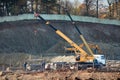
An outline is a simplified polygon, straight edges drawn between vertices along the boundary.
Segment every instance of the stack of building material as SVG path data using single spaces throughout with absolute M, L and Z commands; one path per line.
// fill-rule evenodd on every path
M 59 57 L 55 57 L 51 59 L 51 62 L 75 62 L 75 57 L 73 56 L 57 56 Z

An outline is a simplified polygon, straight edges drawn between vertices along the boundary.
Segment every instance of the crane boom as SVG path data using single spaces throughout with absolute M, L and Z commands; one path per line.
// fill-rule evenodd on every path
M 84 54 L 84 56 L 88 56 L 87 55 L 86 51 L 85 51 L 81 48 L 74 42 L 69 38 L 65 35 L 59 30 L 57 30 L 56 33 L 68 42 L 68 43 L 79 51 L 80 51 L 80 55 L 81 53 L 83 57 Z
M 94 56 L 94 55 L 87 42 L 80 31 L 72 18 L 67 9 L 65 9 L 66 12 L 72 22 L 72 24 L 73 24 L 80 35 L 81 40 L 82 40 L 90 54 L 93 56 Z
M 79 64 L 79 61 L 81 64 L 81 61 L 83 65 L 84 63 L 88 65 L 91 65 L 90 61 L 91 62 L 95 63 L 94 62 L 96 59 L 100 62 L 98 63 L 102 63 L 105 64 L 105 59 L 100 58 L 105 56 L 101 55 L 93 55 L 91 50 L 91 55 L 87 54 L 87 52 L 85 51 L 78 45 L 74 42 L 68 37 L 66 35 L 56 28 L 51 24 L 50 25 L 49 21 L 47 21 L 42 17 L 38 14 L 35 13 L 35 16 L 40 18 L 43 22 L 43 23 L 47 25 L 55 31 L 56 33 L 57 34 L 70 44 L 75 50 L 76 51 L 75 54 L 77 55 L 76 60 Z M 76 24 L 74 24 L 78 30 L 80 33 L 80 37 L 84 43 L 84 44 L 88 46 L 89 49 L 89 47 L 86 41 L 77 27 Z M 73 22 L 74 23 L 74 21 L 72 19 L 71 17 L 71 19 Z M 100 59 L 97 59 L 98 57 Z
M 81 52 L 79 54 L 82 56 L 86 56 L 89 55 L 85 52 L 87 51 L 85 51 L 81 48 L 74 42 L 64 34 L 59 30 L 57 29 L 47 21 L 39 15 L 37 16 L 46 24 L 50 27 L 61 37 L 65 40 L 72 46 Z M 78 54 L 77 53 L 77 55 L 78 55 Z

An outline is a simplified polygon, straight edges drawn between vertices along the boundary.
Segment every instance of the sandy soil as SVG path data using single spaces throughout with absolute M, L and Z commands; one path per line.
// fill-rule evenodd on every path
M 0 76 L 0 80 L 120 80 L 120 72 L 93 72 L 89 73 L 86 71 L 53 71 L 37 72 L 28 72 L 20 71 L 16 71 L 14 72 L 10 72 L 4 73 Z

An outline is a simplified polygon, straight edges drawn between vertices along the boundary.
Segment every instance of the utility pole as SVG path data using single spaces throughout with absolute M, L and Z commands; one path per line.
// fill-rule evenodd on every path
M 96 0 L 96 16 L 98 19 L 99 14 L 98 16 L 98 2 L 99 4 L 98 0 Z
M 116 5 L 115 3 L 116 7 L 116 17 L 118 17 L 118 0 L 115 0 Z
M 87 16 L 89 16 L 89 2 L 90 1 L 86 0 L 86 8 Z
M 60 12 L 61 9 L 60 4 L 60 0 L 58 0 L 58 14 L 60 14 L 61 10 Z

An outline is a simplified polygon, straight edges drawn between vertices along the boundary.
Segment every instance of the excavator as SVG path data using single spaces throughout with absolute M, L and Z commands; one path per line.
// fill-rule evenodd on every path
M 47 25 L 52 29 L 54 30 L 57 35 L 58 35 L 70 44 L 70 46 L 74 48 L 75 50 L 76 59 L 75 57 L 76 63 L 77 63 L 81 66 L 87 68 L 88 67 L 92 67 L 94 65 L 95 68 L 98 68 L 104 65 L 105 65 L 105 60 L 104 55 L 94 55 L 92 51 L 90 49 L 87 43 L 82 34 L 78 29 L 76 26 L 76 28 L 79 32 L 80 33 L 80 37 L 85 45 L 87 45 L 85 46 L 89 48 L 88 49 L 90 53 L 89 55 L 87 52 L 74 42 L 62 32 L 58 29 L 53 26 L 50 22 L 45 20 L 42 16 L 39 15 L 41 14 L 34 13 L 34 16 L 40 18 L 38 19 L 42 20 L 43 23 Z M 73 20 L 73 25 L 75 23 Z

